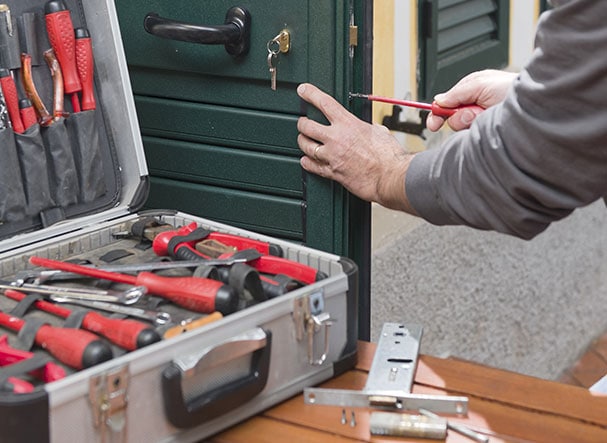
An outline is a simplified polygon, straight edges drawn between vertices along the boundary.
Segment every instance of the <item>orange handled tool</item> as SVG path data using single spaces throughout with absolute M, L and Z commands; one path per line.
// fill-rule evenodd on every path
M 110 347 L 96 335 L 90 332 L 78 329 L 56 327 L 44 324 L 38 329 L 35 336 L 35 343 L 53 355 L 56 359 L 69 366 L 76 369 L 81 369 L 93 366 L 102 362 L 109 360 L 113 357 Z M 20 331 L 25 325 L 26 321 L 0 311 L 0 325 L 8 329 L 15 331 Z
M 82 327 L 89 331 L 103 336 L 115 344 L 127 350 L 131 351 L 159 341 L 161 337 L 155 330 L 148 325 L 134 320 L 109 318 L 90 310 L 82 319 Z M 71 310 L 43 300 L 38 300 L 33 304 L 38 309 L 66 319 L 71 314 Z M 6 290 L 5 295 L 13 300 L 20 301 L 27 297 L 24 293 L 14 290 Z
M 51 0 L 45 4 L 45 19 L 49 41 L 56 55 L 62 70 L 64 83 L 64 89 L 66 94 L 71 94 L 73 109 L 75 113 L 80 111 L 80 105 L 77 94 L 82 88 L 77 71 L 76 64 L 75 39 L 75 33 L 70 12 L 63 0 Z
M 176 304 L 196 312 L 207 313 L 218 311 L 225 315 L 234 312 L 238 306 L 238 294 L 233 288 L 215 280 L 197 277 L 164 277 L 148 272 L 143 272 L 135 276 L 107 271 L 55 260 L 38 257 L 30 257 L 30 263 L 34 265 L 78 274 L 132 285 L 148 287 L 149 292 L 167 299 Z
M 431 103 L 426 103 L 408 100 L 397 99 L 386 97 L 356 93 L 349 93 L 350 98 L 363 98 L 372 101 L 376 101 L 427 110 L 431 111 L 435 115 L 446 118 L 463 109 L 472 109 L 478 111 L 482 111 L 485 109 L 476 105 L 469 105 L 452 108 L 447 108 L 439 106 L 436 102 Z

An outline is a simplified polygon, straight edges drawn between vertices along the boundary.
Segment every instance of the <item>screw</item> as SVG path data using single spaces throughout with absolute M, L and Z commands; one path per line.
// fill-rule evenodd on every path
M 346 412 L 345 409 L 342 409 L 341 424 L 345 425 L 347 422 Z
M 355 427 L 356 425 L 355 413 L 353 410 L 351 413 L 350 427 Z

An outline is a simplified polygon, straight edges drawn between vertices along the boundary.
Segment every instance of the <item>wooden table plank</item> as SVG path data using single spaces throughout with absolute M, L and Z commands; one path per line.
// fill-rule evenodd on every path
M 420 356 L 414 389 L 416 393 L 465 395 L 469 397 L 469 414 L 465 417 L 448 417 L 451 421 L 463 424 L 491 436 L 491 442 L 542 442 L 559 443 L 582 442 L 594 443 L 607 442 L 607 396 L 600 398 L 593 396 L 583 389 L 538 379 L 459 360 Z M 349 420 L 352 409 L 345 410 L 348 423 L 341 424 L 342 411 L 341 407 L 306 405 L 301 394 L 268 410 L 261 414 L 216 436 L 209 441 L 216 443 L 265 442 L 366 442 L 381 443 L 410 441 L 415 442 L 426 442 L 430 440 L 394 438 L 371 436 L 369 430 L 370 411 L 355 409 L 356 426 L 350 426 Z M 359 348 L 359 357 L 356 368 L 323 383 L 322 387 L 359 390 L 364 387 L 375 349 L 375 344 L 361 342 Z M 447 443 L 468 442 L 472 441 L 449 430 Z

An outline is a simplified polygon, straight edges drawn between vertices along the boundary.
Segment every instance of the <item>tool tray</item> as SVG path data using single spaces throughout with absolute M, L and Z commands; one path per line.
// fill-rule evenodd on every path
M 273 244 L 272 254 L 318 270 L 318 281 L 291 284 L 286 291 L 256 300 L 242 277 L 229 279 L 224 269 L 223 281 L 238 295 L 235 306 L 206 324 L 202 320 L 216 313 L 188 309 L 150 292 L 129 307 L 169 313 L 172 322 L 162 324 L 104 311 L 92 311 L 75 304 L 56 304 L 72 310 L 69 320 L 38 310 L 33 299 L 21 303 L 0 295 L 0 309 L 5 313 L 16 312 L 27 324 L 19 333 L 3 326 L 0 331 L 11 348 L 33 352 L 38 364 L 52 363 L 66 372 L 63 378 L 46 382 L 28 372 L 9 371 L 12 365 L 0 366 L 0 424 L 3 430 L 2 441 L 175 441 L 198 441 L 353 366 L 356 359 L 357 317 L 357 268 L 350 260 L 170 209 L 141 212 L 148 193 L 148 175 L 113 1 L 64 0 L 75 28 L 87 28 L 93 44 L 95 109 L 76 112 L 66 94 L 63 114 L 51 122 L 39 121 L 19 134 L 11 127 L 0 128 L 0 142 L 5 154 L 0 166 L 0 278 L 14 286 L 23 272 L 41 270 L 29 262 L 32 256 L 95 266 L 175 261 L 177 257 L 158 257 L 149 240 L 133 233 L 133 225 L 143 220 L 172 226 L 176 230 L 193 224 L 198 228 Z M 78 369 L 51 355 L 42 341 L 35 343 L 40 325 L 82 327 L 86 312 L 97 312 L 109 318 L 135 320 L 145 323 L 159 336 L 130 351 L 99 335 L 112 352 L 112 358 Z M 44 20 L 46 2 L 39 0 L 8 0 L 15 35 L 0 36 L 1 68 L 9 69 L 16 82 L 18 98 L 25 98 L 21 77 L 22 66 L 14 67 L 8 47 L 19 39 L 19 47 L 48 49 Z M 32 69 L 34 84 L 48 111 L 53 109 L 53 78 L 40 53 Z M 80 277 L 47 284 L 124 292 L 132 285 Z M 191 276 L 209 271 L 191 267 L 156 272 L 163 277 Z M 31 392 L 15 392 L 16 386 L 8 380 L 11 376 L 31 384 Z

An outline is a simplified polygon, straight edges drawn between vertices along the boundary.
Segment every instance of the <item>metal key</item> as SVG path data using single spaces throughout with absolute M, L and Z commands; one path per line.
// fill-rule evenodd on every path
M 276 91 L 277 87 L 277 70 L 275 65 L 274 67 L 275 60 L 277 57 L 277 53 L 273 51 L 269 50 L 268 56 L 267 59 L 269 70 L 271 78 L 271 89 Z

